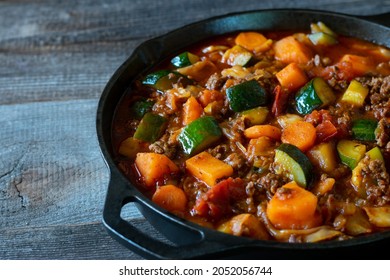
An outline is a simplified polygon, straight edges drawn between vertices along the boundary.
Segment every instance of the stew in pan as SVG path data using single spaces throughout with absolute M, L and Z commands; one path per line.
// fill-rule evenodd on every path
M 277 240 L 283 242 L 318 242 L 328 240 L 343 240 L 390 229 L 390 49 L 356 38 L 338 35 L 322 22 L 311 24 L 309 31 L 245 31 L 209 39 L 173 55 L 130 85 L 116 111 L 112 135 L 117 164 L 130 181 L 154 202 L 174 214 L 201 225 L 230 234 L 264 240 Z

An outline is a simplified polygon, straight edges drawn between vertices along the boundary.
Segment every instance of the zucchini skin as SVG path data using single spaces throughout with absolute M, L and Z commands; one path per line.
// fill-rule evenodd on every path
M 268 104 L 268 95 L 266 91 L 258 82 L 254 80 L 250 80 L 236 85 L 228 88 L 226 91 L 227 98 L 229 102 L 231 109 L 235 112 L 240 112 L 254 108 L 260 106 Z
M 178 137 L 178 141 L 179 141 L 185 154 L 191 156 L 200 152 L 207 148 L 218 141 L 222 136 L 222 131 L 214 117 L 208 116 L 204 116 L 193 121 L 185 127 L 183 129 L 180 133 Z
M 293 176 L 295 181 L 302 187 L 306 188 L 310 187 L 314 179 L 313 174 L 313 167 L 308 157 L 295 146 L 287 143 L 283 143 L 275 149 L 278 151 L 280 151 L 289 158 L 280 158 L 276 159 L 277 155 L 275 155 L 275 161 L 279 162 L 280 165 L 286 164 L 286 161 L 294 161 L 300 167 L 304 177 L 305 177 L 304 182 L 300 181 L 297 177 L 297 170 L 289 170 L 283 169 L 287 172 Z
M 133 137 L 136 139 L 147 142 L 152 143 L 159 139 L 163 132 L 167 123 L 167 119 L 164 117 L 154 113 L 149 112 L 144 115 L 137 128 L 135 132 Z
M 376 139 L 375 132 L 376 128 L 377 130 L 378 123 L 376 120 L 366 119 L 360 119 L 353 121 L 352 126 L 352 128 L 353 138 L 358 140 L 369 141 L 373 141 Z

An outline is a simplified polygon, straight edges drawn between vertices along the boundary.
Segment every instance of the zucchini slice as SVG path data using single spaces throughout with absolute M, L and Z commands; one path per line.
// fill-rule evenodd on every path
M 284 143 L 275 149 L 275 158 L 274 160 L 276 172 L 280 174 L 286 174 L 290 179 L 294 181 L 300 186 L 304 188 L 309 187 L 313 179 L 313 167 L 310 161 L 305 154 L 300 151 L 296 146 L 290 144 Z
M 268 100 L 267 92 L 258 82 L 254 80 L 250 80 L 236 85 L 228 88 L 226 91 L 227 98 L 229 102 L 231 109 L 235 112 L 240 112 L 251 109 L 256 107 L 265 105 Z
M 198 153 L 202 151 L 219 140 L 222 135 L 222 131 L 217 122 L 213 117 L 209 116 L 203 116 L 193 121 L 189 124 L 183 128 L 178 137 L 178 140 L 180 143 L 184 152 L 188 155 L 193 155 Z
M 143 141 L 147 142 L 152 143 L 159 139 L 164 131 L 167 120 L 166 118 L 157 114 L 150 112 L 149 112 L 144 115 L 139 124 L 133 136 L 133 138 Z
M 336 97 L 331 88 L 326 82 L 323 78 L 315 77 L 299 90 L 295 97 L 296 107 L 297 112 L 301 114 L 307 114 L 311 113 L 314 109 L 321 108 L 335 101 Z
M 360 119 L 353 121 L 352 126 L 352 128 L 353 138 L 358 140 L 369 141 L 373 141 L 376 139 L 375 134 L 375 132 L 378 126 L 378 122 L 376 120 L 366 119 Z
M 249 51 L 242 47 L 238 45 L 235 45 L 235 46 L 225 52 L 222 59 L 223 61 L 232 66 L 238 65 L 243 66 L 247 66 L 253 58 L 253 54 Z
M 176 56 L 171 60 L 171 64 L 178 68 L 189 66 L 199 61 L 200 60 L 199 56 L 196 55 L 190 52 L 186 51 Z
M 343 139 L 345 140 L 340 140 L 337 145 L 337 150 L 342 163 L 346 165 L 352 170 L 357 166 L 359 162 L 363 157 L 366 152 L 366 146 L 355 141 L 349 140 L 347 140 Z
M 173 84 L 177 83 L 178 79 L 183 76 L 179 73 L 173 71 L 167 70 L 163 69 L 165 70 L 160 70 L 147 75 L 142 81 L 142 84 L 151 86 L 157 90 L 163 91 L 169 89 L 173 88 Z
M 151 110 L 154 104 L 154 102 L 145 98 L 144 98 L 134 102 L 130 107 L 130 115 L 134 118 L 138 120 L 141 120 L 144 115 Z
M 333 36 L 327 33 L 323 32 L 317 32 L 307 35 L 307 36 L 314 45 L 318 45 L 325 46 L 333 45 L 338 43 L 337 39 Z

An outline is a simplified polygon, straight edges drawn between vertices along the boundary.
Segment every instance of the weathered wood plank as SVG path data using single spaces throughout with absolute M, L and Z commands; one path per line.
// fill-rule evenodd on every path
M 10 1 L 0 2 L 0 15 L 2 27 L 0 31 L 0 60 L 3 64 L 0 68 L 0 104 L 7 104 L 22 102 L 92 98 L 97 98 L 108 79 L 135 47 L 145 39 L 159 35 L 186 24 L 213 16 L 233 12 L 257 9 L 284 8 L 306 8 L 328 10 L 353 14 L 372 14 L 380 12 L 390 11 L 389 1 L 370 1 L 352 0 L 340 2 L 336 0 L 313 1 L 246 1 L 244 6 L 241 1 L 208 1 L 202 0 L 186 1 L 184 6 L 182 0 L 160 1 L 148 1 L 146 6 L 143 1 L 108 1 L 74 1 L 62 1 L 16 2 Z
M 136 259 L 140 258 L 109 237 L 100 221 L 109 177 L 108 171 L 100 154 L 95 131 L 95 116 L 98 99 L 107 81 L 120 65 L 142 41 L 157 36 L 184 25 L 213 16 L 246 10 L 280 8 L 308 8 L 363 15 L 377 14 L 390 11 L 390 1 L 340 0 L 301 1 L 281 0 L 277 1 L 205 0 L 184 1 L 180 0 L 129 1 L 85 0 L 43 0 L 35 1 L 0 1 L 0 223 L 0 259 Z M 123 214 L 143 229 L 148 225 L 134 207 L 127 207 Z
M 93 259 L 97 260 L 100 259 L 139 259 L 140 257 L 111 238 L 101 223 L 92 223 L 90 224 L 71 225 L 36 227 L 28 227 L 16 229 L 12 229 L 0 230 L 0 260 L 9 260 L 20 259 L 29 260 L 33 259 L 42 260 L 59 260 L 78 259 L 82 260 Z M 145 226 L 142 220 L 136 220 L 132 222 L 139 227 Z

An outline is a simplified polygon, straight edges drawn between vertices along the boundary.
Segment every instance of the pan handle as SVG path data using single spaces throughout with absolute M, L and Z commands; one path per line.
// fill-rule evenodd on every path
M 359 16 L 357 17 L 359 18 L 371 21 L 377 23 L 378 23 L 385 26 L 390 27 L 390 12 L 387 12 L 385 13 L 373 15 Z
M 226 252 L 232 249 L 236 246 L 235 242 L 229 243 L 229 237 L 223 239 L 223 241 L 214 239 L 203 232 L 199 231 L 199 238 L 190 244 L 177 246 L 172 245 L 156 239 L 146 234 L 127 221 L 121 218 L 121 210 L 124 205 L 130 202 L 138 203 L 143 207 L 148 207 L 138 197 L 136 191 L 126 187 L 122 180 L 117 176 L 111 176 L 105 203 L 103 214 L 103 223 L 111 236 L 123 245 L 139 255 L 148 259 L 196 259 L 207 258 L 207 256 L 214 256 L 218 253 Z M 172 218 L 170 221 L 176 223 L 181 222 L 177 219 Z M 170 219 L 166 216 L 161 216 L 162 219 Z

